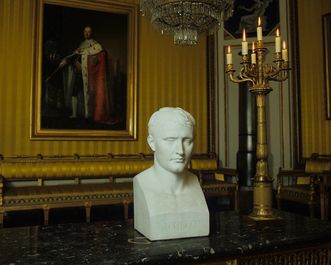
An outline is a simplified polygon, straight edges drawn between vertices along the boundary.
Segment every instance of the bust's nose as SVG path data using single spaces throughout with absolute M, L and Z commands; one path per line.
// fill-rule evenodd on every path
M 183 144 L 181 140 L 177 140 L 176 143 L 175 149 L 176 153 L 182 155 L 184 152 L 184 148 Z

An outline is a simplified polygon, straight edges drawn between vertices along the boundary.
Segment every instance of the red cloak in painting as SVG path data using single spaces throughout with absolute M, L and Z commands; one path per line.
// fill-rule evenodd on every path
M 109 81 L 107 77 L 107 56 L 104 50 L 96 54 L 88 56 L 87 66 L 88 68 L 88 104 L 89 114 L 94 121 L 107 124 L 113 124 L 117 122 L 116 119 L 112 118 L 110 106 L 110 86 Z

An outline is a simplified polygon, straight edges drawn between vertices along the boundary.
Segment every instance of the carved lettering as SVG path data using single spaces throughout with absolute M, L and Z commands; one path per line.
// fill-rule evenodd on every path
M 198 220 L 182 221 L 175 221 L 163 223 L 161 225 L 161 229 L 170 233 L 182 232 L 189 231 L 195 228 L 195 227 L 199 227 L 200 221 Z

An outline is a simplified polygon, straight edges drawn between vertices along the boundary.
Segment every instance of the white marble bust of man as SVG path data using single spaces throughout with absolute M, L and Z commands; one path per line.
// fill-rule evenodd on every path
M 204 236 L 209 235 L 209 211 L 198 178 L 187 169 L 192 154 L 194 143 L 195 125 L 195 121 L 191 114 L 180 108 L 174 108 L 166 107 L 159 110 L 151 116 L 148 126 L 148 143 L 154 154 L 154 165 L 146 170 L 135 176 L 133 181 L 134 191 L 134 228 L 150 240 L 158 240 L 191 237 Z

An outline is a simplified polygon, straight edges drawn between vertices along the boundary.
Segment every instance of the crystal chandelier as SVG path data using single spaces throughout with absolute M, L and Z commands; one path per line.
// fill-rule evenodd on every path
M 223 20 L 225 20 L 231 16 L 233 11 L 233 0 L 188 0 L 184 1 L 176 0 L 141 0 L 140 3 L 141 11 L 143 15 L 147 15 L 150 19 L 152 24 L 163 33 L 174 34 L 174 43 L 181 45 L 192 45 L 197 44 L 197 38 L 199 33 L 212 31 Z

